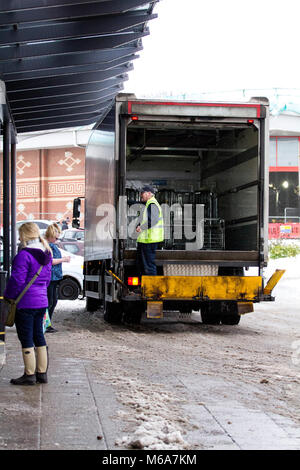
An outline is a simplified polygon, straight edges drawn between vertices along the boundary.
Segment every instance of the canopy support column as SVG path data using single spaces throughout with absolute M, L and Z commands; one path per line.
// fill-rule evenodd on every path
M 3 128 L 3 270 L 6 271 L 9 277 L 10 271 L 10 131 L 11 133 L 10 125 L 10 121 L 5 118 Z
M 17 202 L 16 185 L 16 144 L 15 142 L 11 144 L 11 259 L 13 259 L 17 253 L 17 240 L 16 219 L 16 200 Z

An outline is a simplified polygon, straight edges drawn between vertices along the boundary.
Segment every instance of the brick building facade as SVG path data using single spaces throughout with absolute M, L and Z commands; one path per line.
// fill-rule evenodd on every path
M 60 220 L 67 217 L 72 217 L 73 200 L 75 197 L 84 196 L 85 190 L 85 149 L 78 147 L 71 147 L 69 148 L 58 148 L 35 150 L 21 150 L 17 152 L 17 221 L 29 219 L 39 219 Z

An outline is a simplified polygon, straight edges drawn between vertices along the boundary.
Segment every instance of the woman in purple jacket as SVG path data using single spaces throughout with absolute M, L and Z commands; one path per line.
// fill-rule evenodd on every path
M 36 280 L 24 295 L 17 305 L 15 321 L 17 333 L 22 346 L 23 359 L 25 368 L 23 376 L 16 379 L 12 379 L 11 383 L 15 385 L 33 385 L 37 382 L 43 383 L 47 383 L 48 356 L 46 343 L 43 331 L 43 318 L 48 306 L 47 288 L 51 278 L 52 254 L 51 250 L 48 244 L 40 235 L 38 226 L 35 223 L 29 222 L 22 225 L 19 230 L 20 241 L 24 247 L 15 257 L 12 264 L 12 272 L 7 284 L 4 294 L 4 297 L 15 300 L 38 271 L 41 265 L 44 266 Z

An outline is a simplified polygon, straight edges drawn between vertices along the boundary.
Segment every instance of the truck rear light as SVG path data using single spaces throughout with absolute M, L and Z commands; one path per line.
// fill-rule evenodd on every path
M 138 116 L 134 115 L 132 115 L 131 118 L 132 121 L 137 121 L 139 119 Z
M 132 286 L 136 286 L 140 285 L 140 281 L 138 277 L 128 277 L 128 282 L 127 280 L 128 285 Z
M 252 119 L 248 119 L 247 123 L 248 121 L 248 124 L 254 124 L 254 120 Z

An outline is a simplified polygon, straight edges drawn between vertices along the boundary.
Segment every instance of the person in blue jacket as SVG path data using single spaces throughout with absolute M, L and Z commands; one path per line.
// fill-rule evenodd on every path
M 46 333 L 53 333 L 57 331 L 56 329 L 52 327 L 52 319 L 54 310 L 57 304 L 58 298 L 58 287 L 59 283 L 63 277 L 62 270 L 62 262 L 70 262 L 70 256 L 63 257 L 60 250 L 56 244 L 56 242 L 59 238 L 61 231 L 58 224 L 54 223 L 49 225 L 45 233 L 45 237 L 49 244 L 51 248 L 53 256 L 51 274 L 51 280 L 47 290 L 48 298 L 48 308 L 49 316 L 51 321 L 51 325 L 46 329 Z

